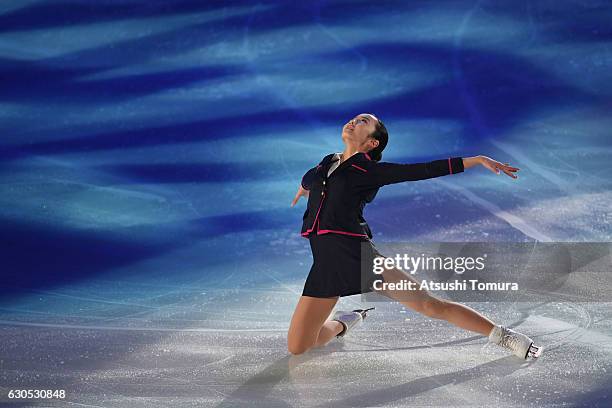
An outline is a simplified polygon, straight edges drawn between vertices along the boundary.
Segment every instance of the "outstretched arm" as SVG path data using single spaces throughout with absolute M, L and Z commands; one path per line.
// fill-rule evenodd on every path
M 353 166 L 358 170 L 353 170 L 360 175 L 354 178 L 354 183 L 355 187 L 364 189 L 377 188 L 385 185 L 409 181 L 415 181 L 459 173 L 464 171 L 463 159 L 460 157 L 449 157 L 449 158 L 419 163 L 410 163 L 372 162 L 364 163 L 364 169 L 357 166 Z
M 503 164 L 485 156 L 480 156 L 461 158 L 463 157 L 450 157 L 446 159 L 436 160 L 428 162 L 403 164 L 399 163 L 379 162 L 370 162 L 364 169 L 357 166 L 355 171 L 361 176 L 355 178 L 355 187 L 364 189 L 377 188 L 385 185 L 409 181 L 415 181 L 455 174 L 463 172 L 466 169 L 478 165 L 482 165 L 498 175 L 501 170 L 512 178 L 518 178 L 513 173 L 520 169 L 508 165 L 508 163 Z

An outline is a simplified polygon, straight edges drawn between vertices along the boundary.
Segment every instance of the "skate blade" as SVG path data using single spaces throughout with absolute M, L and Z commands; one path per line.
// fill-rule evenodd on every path
M 531 345 L 529 349 L 528 356 L 533 358 L 536 359 L 541 355 L 543 351 L 543 347 L 541 346 L 539 346 Z
M 374 307 L 370 307 L 372 308 L 364 309 L 357 309 L 353 310 L 353 312 L 357 312 L 361 314 L 362 318 L 365 319 L 368 311 L 373 310 L 376 308 Z

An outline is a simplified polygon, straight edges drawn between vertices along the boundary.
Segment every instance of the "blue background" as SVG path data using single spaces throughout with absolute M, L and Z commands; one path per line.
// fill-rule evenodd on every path
M 22 298 L 49 290 L 104 291 L 109 282 L 189 285 L 195 287 L 286 283 L 299 290 L 311 263 L 308 242 L 299 236 L 304 199 L 294 209 L 289 207 L 303 173 L 327 154 L 342 150 L 341 127 L 358 113 L 372 112 L 386 122 L 391 138 L 382 160 L 407 163 L 456 156 L 486 155 L 521 168 L 518 181 L 477 168 L 455 176 L 385 187 L 365 212 L 377 243 L 388 240 L 513 241 L 610 241 L 610 109 L 612 105 L 612 10 L 608 2 L 587 1 L 577 2 L 280 2 L 120 1 L 4 1 L 0 6 L 0 238 L 3 263 L 1 293 Z M 62 309 L 54 304 L 44 306 L 46 313 Z M 148 297 L 150 288 L 130 289 Z M 109 289 L 110 298 L 124 296 Z M 275 277 L 255 272 L 259 267 Z

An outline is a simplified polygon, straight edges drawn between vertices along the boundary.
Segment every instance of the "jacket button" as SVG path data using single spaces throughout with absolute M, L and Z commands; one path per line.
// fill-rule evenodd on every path
M 323 182 L 323 185 L 327 184 L 326 183 L 325 179 Z
M 321 196 L 325 195 L 324 194 L 324 192 L 321 192 Z

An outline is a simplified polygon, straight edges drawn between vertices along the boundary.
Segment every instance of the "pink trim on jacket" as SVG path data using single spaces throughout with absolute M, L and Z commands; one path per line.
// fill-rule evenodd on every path
M 300 234 L 305 237 L 311 233 L 315 228 L 316 225 L 317 229 L 317 235 L 320 235 L 328 233 L 334 233 L 352 236 L 368 237 L 368 234 L 359 234 L 350 232 L 335 230 L 320 230 L 318 227 L 320 223 L 318 218 L 325 196 L 323 196 L 313 223 L 312 227 L 306 231 Z
M 350 165 L 364 172 L 366 172 L 368 171 L 364 169 L 359 166 L 355 165 L 356 164 L 352 164 Z
M 315 219 L 311 228 L 301 234 L 302 236 L 306 236 L 307 235 L 314 230 L 314 228 L 318 220 L 318 218 L 322 205 L 324 201 L 325 197 L 324 192 L 320 203 Z
M 364 153 L 364 155 L 365 155 L 367 159 L 371 161 L 372 160 L 368 153 Z
M 342 231 L 336 230 L 318 230 L 317 233 L 317 235 L 321 235 L 327 233 L 334 233 L 353 236 L 358 236 L 367 237 L 367 234 L 360 234 Z
M 449 158 L 448 157 L 449 173 L 452 174 L 453 174 L 452 169 L 451 163 L 451 159 Z

